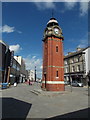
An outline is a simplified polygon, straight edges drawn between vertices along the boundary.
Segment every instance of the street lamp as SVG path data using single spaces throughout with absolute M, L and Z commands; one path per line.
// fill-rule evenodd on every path
M 36 65 L 35 67 L 35 83 L 36 81 Z
M 16 70 L 15 77 L 15 81 L 17 84 L 17 65 L 18 55 L 15 57 L 17 57 L 16 60 L 17 58 L 16 63 Z
M 72 78 L 70 74 L 70 81 L 71 91 L 72 93 Z
M 71 72 L 70 69 L 70 62 L 69 65 L 69 78 L 71 90 L 72 93 L 72 78 L 70 72 Z

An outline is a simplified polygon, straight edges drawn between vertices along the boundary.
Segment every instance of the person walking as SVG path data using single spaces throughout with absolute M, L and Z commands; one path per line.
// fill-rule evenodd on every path
M 29 80 L 29 86 L 30 84 L 30 78 Z
M 90 87 L 89 89 L 90 85 L 90 69 L 87 76 L 88 78 L 88 96 L 90 96 Z

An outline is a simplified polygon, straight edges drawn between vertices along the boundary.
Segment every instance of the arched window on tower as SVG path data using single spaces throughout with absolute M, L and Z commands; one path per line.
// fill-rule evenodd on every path
M 56 52 L 58 52 L 58 46 L 56 46 Z
M 58 77 L 58 69 L 56 72 L 56 77 Z

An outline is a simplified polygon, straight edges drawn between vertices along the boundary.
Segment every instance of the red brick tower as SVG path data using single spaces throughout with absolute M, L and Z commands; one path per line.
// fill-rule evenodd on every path
M 51 18 L 47 24 L 47 26 L 44 32 L 43 41 L 43 52 L 44 50 L 43 57 L 43 66 L 42 81 L 42 88 L 47 90 L 48 91 L 64 91 L 64 71 L 63 56 L 63 40 L 62 31 L 56 19 L 55 18 Z

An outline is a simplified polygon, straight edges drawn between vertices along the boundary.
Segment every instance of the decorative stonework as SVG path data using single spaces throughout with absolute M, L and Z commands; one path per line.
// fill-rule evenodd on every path
M 52 66 L 47 66 L 50 67 L 61 68 L 65 68 L 62 66 L 54 66 L 50 65 Z
M 44 32 L 44 36 L 43 36 L 45 40 L 46 37 L 54 35 L 56 37 L 63 38 L 64 40 L 62 33 L 62 29 L 58 26 L 57 25 L 50 27 L 46 27 L 45 31 Z M 55 29 L 58 29 L 58 33 L 57 34 L 55 33 Z

